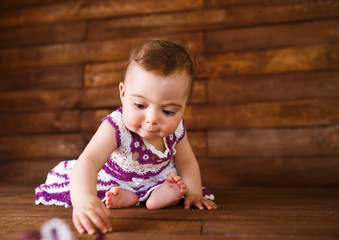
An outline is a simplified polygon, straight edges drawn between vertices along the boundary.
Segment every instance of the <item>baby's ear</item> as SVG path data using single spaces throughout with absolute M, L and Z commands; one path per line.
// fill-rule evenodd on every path
M 120 96 L 121 100 L 122 101 L 125 95 L 125 90 L 124 83 L 122 82 L 120 82 L 119 87 Z

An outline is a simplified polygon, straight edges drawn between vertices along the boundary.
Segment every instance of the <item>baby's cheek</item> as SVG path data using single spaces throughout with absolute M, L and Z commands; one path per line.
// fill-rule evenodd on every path
M 176 123 L 172 123 L 168 125 L 164 131 L 166 136 L 170 135 L 174 133 L 178 126 Z
M 124 120 L 124 124 L 129 130 L 134 131 L 140 126 L 140 125 L 139 121 L 138 116 L 130 116 L 129 114 L 125 114 L 123 120 Z

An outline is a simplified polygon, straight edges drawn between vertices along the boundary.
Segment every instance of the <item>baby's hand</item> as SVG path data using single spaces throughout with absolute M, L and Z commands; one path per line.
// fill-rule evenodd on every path
M 74 204 L 73 213 L 73 222 L 78 232 L 81 233 L 88 232 L 86 233 L 93 234 L 95 231 L 96 226 L 101 232 L 105 233 L 112 230 L 109 220 L 110 211 L 104 205 L 97 197 L 93 196 L 89 196 L 82 198 L 84 200 L 79 203 Z
M 213 201 L 209 200 L 202 196 L 198 194 L 187 194 L 185 199 L 184 206 L 185 209 L 189 209 L 192 206 L 194 206 L 201 210 L 204 210 L 205 207 L 210 210 L 215 209 L 217 209 L 217 206 Z

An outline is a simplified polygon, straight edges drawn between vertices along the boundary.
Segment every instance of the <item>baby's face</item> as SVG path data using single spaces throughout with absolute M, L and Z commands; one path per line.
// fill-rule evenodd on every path
M 136 133 L 142 137 L 147 139 L 151 139 L 168 136 L 176 130 L 183 116 L 189 92 L 189 78 L 184 72 L 175 73 L 167 77 L 159 76 L 144 70 L 134 63 L 130 65 L 125 78 L 125 83 L 120 83 L 119 90 L 123 108 L 123 121 L 126 127 L 131 131 Z

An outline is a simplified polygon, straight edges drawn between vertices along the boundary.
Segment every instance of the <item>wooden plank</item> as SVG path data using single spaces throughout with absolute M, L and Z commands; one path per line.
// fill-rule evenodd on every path
M 33 159 L 27 160 L 16 159 L 15 161 L 7 161 L 1 163 L 1 167 L 0 176 L 3 182 L 7 182 L 13 184 L 24 184 L 33 186 L 37 186 L 45 182 L 48 172 L 60 162 L 67 159 L 55 159 L 51 158 L 38 160 Z
M 113 107 L 121 105 L 118 87 L 101 88 L 75 89 L 42 90 L 16 91 L 2 93 L 0 97 L 0 112 L 18 112 L 29 111 L 52 110 L 77 109 Z
M 89 88 L 85 89 L 82 91 L 81 100 L 81 107 L 85 109 L 92 108 L 113 108 L 117 106 L 121 105 L 120 97 L 119 92 L 118 86 L 113 86 L 115 87 L 111 87 Z
M 26 113 L 17 113 L 2 115 L 0 115 L 0 126 L 1 124 L 0 133 L 1 135 L 16 134 L 39 133 L 45 133 L 74 132 L 80 130 L 79 121 L 80 123 L 80 111 L 59 111 L 55 112 L 48 112 Z
M 254 48 L 271 46 L 290 45 L 288 41 L 296 44 L 300 42 L 305 43 L 317 43 L 332 36 L 337 37 L 338 33 L 334 30 L 338 27 L 337 21 L 321 22 L 320 23 L 314 22 L 301 24 L 248 28 L 225 30 L 218 32 L 211 32 L 210 30 L 221 28 L 238 26 L 240 24 L 247 25 L 270 22 L 272 17 L 258 20 L 258 18 L 252 19 L 247 22 L 243 22 L 240 14 L 231 14 L 225 9 L 211 9 L 207 10 L 203 10 L 180 13 L 173 13 L 157 15 L 152 15 L 123 18 L 119 18 L 111 20 L 103 20 L 91 22 L 89 26 L 89 38 L 95 40 L 100 40 L 112 38 L 122 38 L 140 36 L 146 36 L 170 33 L 177 33 L 181 32 L 209 30 L 206 33 L 206 45 L 209 52 L 215 52 L 233 49 L 241 49 L 242 45 L 248 48 Z M 316 34 L 312 29 L 320 27 L 320 33 Z M 326 28 L 334 29 L 327 32 Z M 172 23 L 169 26 L 168 22 Z M 303 34 L 306 37 L 302 38 Z
M 3 0 L 1 1 L 0 2 L 0 9 L 7 9 L 11 8 L 24 7 L 36 5 L 50 3 L 54 2 L 58 2 L 60 0 Z
M 292 187 L 272 187 L 233 187 L 229 188 L 224 188 L 214 189 L 221 203 L 227 203 L 228 205 L 229 216 L 219 216 L 218 213 L 214 213 L 216 219 L 236 221 L 241 220 L 245 221 L 256 220 L 259 222 L 266 219 L 271 221 L 284 220 L 288 221 L 289 219 L 293 220 L 318 219 L 338 219 L 339 215 L 337 210 L 333 211 L 329 210 L 337 209 L 337 199 L 339 193 L 336 188 L 322 188 L 312 187 L 308 188 Z M 211 218 L 203 218 L 207 220 L 214 220 Z
M 226 1 L 220 0 L 209 0 L 207 1 L 206 2 L 206 7 L 213 8 L 229 7 L 233 6 L 242 5 L 240 6 L 247 5 L 260 5 L 264 4 L 266 5 L 271 4 L 273 3 L 266 1 L 268 0 L 230 0 Z M 289 0 L 276 0 L 275 3 L 277 4 L 286 3 L 290 3 L 294 1 Z
M 338 127 L 332 127 L 303 128 L 287 129 L 264 129 L 256 130 L 252 129 L 248 130 L 235 130 L 209 131 L 207 139 L 208 143 L 208 150 L 207 157 L 283 157 L 292 156 L 296 157 L 307 156 L 339 156 L 339 132 Z
M 45 135 L 23 136 L 4 136 L 0 137 L 0 159 L 25 159 L 32 158 L 36 159 L 57 158 L 71 159 L 79 156 L 85 146 L 85 142 L 80 134 L 58 134 L 54 135 Z
M 338 69 L 339 63 L 339 46 L 329 44 L 327 45 L 315 45 L 311 46 L 295 47 L 275 49 L 256 51 L 241 52 L 237 53 L 233 52 L 214 55 L 201 58 L 202 62 L 199 77 L 215 78 L 232 75 L 252 75 L 295 72 L 301 72 L 321 70 L 334 70 Z
M 209 10 L 202 10 L 183 12 L 173 12 L 169 13 L 140 16 L 135 16 L 105 20 L 94 21 L 89 23 L 89 31 L 88 35 L 89 39 L 96 40 L 126 38 L 130 37 L 143 36 L 147 37 L 152 36 L 158 36 L 159 34 L 180 33 L 205 30 L 215 25 L 220 25 L 227 21 L 227 12 L 222 9 L 213 9 Z
M 197 1 L 175 0 L 171 2 L 161 1 L 156 5 L 152 0 L 137 1 L 123 0 L 116 4 L 116 2 L 111 0 L 110 1 L 100 0 L 93 2 L 89 1 L 75 0 L 73 1 L 65 1 L 53 4 L 43 5 L 27 8 L 21 8 L 7 11 L 0 16 L 0 27 L 5 27 L 36 24 L 41 23 L 49 23 L 65 21 L 72 21 L 92 19 L 100 19 L 104 18 L 135 14 L 157 13 L 171 11 L 177 11 L 200 8 L 204 5 L 202 0 Z
M 112 219 L 111 222 L 114 233 L 115 232 L 163 232 L 173 234 L 175 233 L 180 234 L 199 234 L 202 226 L 202 222 L 198 221 L 174 221 L 162 220 L 154 221 L 127 219 Z
M 102 63 L 88 64 L 85 65 L 84 76 L 84 86 L 87 87 L 94 87 L 111 86 L 116 85 L 123 81 L 124 79 L 125 74 L 128 62 L 128 58 L 127 60 Z
M 202 80 L 195 80 L 194 83 L 192 92 L 187 104 L 199 104 L 206 103 L 207 101 L 207 85 L 206 81 Z
M 165 232 L 169 234 L 199 234 L 200 232 L 202 223 L 199 221 L 182 221 L 178 220 L 174 221 L 166 220 L 159 220 L 155 221 L 149 220 L 120 219 L 114 219 L 109 219 L 112 226 L 113 232 L 136 232 L 145 233 L 150 232 L 155 233 L 155 232 L 159 233 L 163 233 Z M 37 224 L 36 222 L 25 221 L 20 224 L 24 227 L 30 227 Z M 13 221 L 9 221 L 2 227 L 13 227 Z M 71 225 L 72 223 L 68 217 L 67 223 Z M 40 217 L 39 222 L 44 222 L 43 218 Z
M 250 240 L 257 240 L 265 238 L 275 240 L 279 239 L 294 240 L 307 240 L 311 238 L 308 236 L 283 236 L 283 238 L 280 236 L 240 236 L 234 235 L 230 236 L 226 234 L 220 235 L 194 235 L 178 234 L 156 233 L 146 233 L 124 232 L 120 232 L 116 233 L 112 233 L 105 235 L 105 239 L 112 240 L 123 240 L 127 239 L 132 240 L 155 240 L 159 239 L 166 240 L 170 240 L 174 239 L 179 240 L 221 240 L 232 239 L 245 240 L 243 239 Z M 331 238 L 320 236 L 316 238 L 319 240 L 330 240 L 336 238 Z M 80 236 L 79 240 L 80 239 L 92 239 L 87 236 Z M 13 233 L 13 236 L 17 236 L 17 234 Z
M 199 158 L 198 161 L 200 166 L 203 185 L 208 187 L 219 186 L 259 186 L 282 187 L 289 187 L 293 186 L 304 187 L 331 187 L 338 186 L 339 180 L 339 163 L 337 157 L 312 157 L 263 157 L 211 158 Z
M 76 88 L 82 86 L 82 67 L 78 65 L 72 65 L 68 66 L 52 67 L 30 68 L 23 68 L 12 70 L 6 70 L 0 71 L 0 90 L 8 90 L 31 89 L 40 89 L 63 88 Z
M 105 235 L 105 239 L 112 240 L 123 240 L 127 239 L 132 240 L 155 240 L 159 239 L 166 240 L 174 240 L 172 239 L 181 240 L 223 240 L 228 239 L 223 236 L 212 236 L 185 234 L 186 233 L 180 234 L 171 234 L 163 232 L 164 233 L 158 233 L 154 232 L 150 233 L 146 233 L 126 232 L 115 232 L 109 234 Z M 86 238 L 83 236 L 81 236 L 80 240 L 85 239 L 89 239 L 91 238 Z
M 335 124 L 339 122 L 339 115 L 337 109 L 339 109 L 339 98 L 325 98 L 323 99 L 318 99 L 291 101 L 277 102 L 246 103 L 240 104 L 229 104 L 212 106 L 208 105 L 192 105 L 187 107 L 184 116 L 188 129 L 212 129 L 235 128 L 251 128 L 284 127 L 293 127 L 314 126 Z
M 2 92 L 0 95 L 0 112 L 4 113 L 25 112 L 29 111 L 52 110 L 61 110 L 79 108 L 80 104 L 81 93 L 79 89 L 62 89 L 60 90 L 40 90 L 20 91 Z
M 293 0 L 277 0 L 273 2 L 265 0 L 230 0 L 226 1 L 222 0 L 210 0 L 206 1 L 206 6 L 212 8 L 225 7 L 238 6 L 245 6 L 256 5 L 258 6 L 263 5 L 267 6 L 268 5 L 274 5 L 293 4 L 301 4 L 318 3 L 323 2 L 325 1 L 318 0 L 314 1 L 310 0 L 299 0 L 297 3 Z M 334 1 L 329 1 L 327 0 L 327 4 Z
M 204 157 L 206 156 L 207 148 L 206 137 L 206 133 L 204 132 L 189 131 L 187 134 L 190 144 L 196 157 Z
M 208 102 L 213 104 L 220 103 L 231 103 L 254 102 L 291 100 L 320 98 L 330 98 L 339 96 L 339 72 L 306 72 L 304 73 L 297 73 L 273 75 L 256 76 L 246 77 L 226 77 L 222 79 L 209 79 L 207 82 Z
M 278 221 L 245 221 L 247 222 L 239 221 L 235 221 L 231 222 L 227 221 L 208 221 L 204 222 L 203 234 L 210 235 L 224 235 L 226 234 L 232 236 L 244 237 L 254 235 L 257 237 L 260 236 L 264 237 L 269 236 L 283 237 L 286 236 L 307 236 L 311 238 L 315 236 L 328 237 L 337 237 L 339 233 L 338 227 L 339 223 L 338 219 L 334 221 L 333 219 L 329 220 L 321 219 L 304 219 L 302 220 L 292 220 L 286 221 L 282 220 Z
M 317 21 L 302 23 L 262 26 L 249 28 L 233 29 L 229 29 L 218 31 L 206 31 L 206 53 L 218 53 L 227 51 L 238 50 L 242 51 L 252 49 L 269 48 L 299 45 L 299 46 L 311 44 L 330 43 L 334 43 L 339 41 L 339 20 L 330 20 L 326 21 Z M 317 32 L 313 30 L 317 28 Z
M 127 59 L 131 50 L 142 40 L 140 39 L 129 39 L 128 41 L 124 40 L 117 40 L 102 42 L 87 42 L 71 43 L 34 47 L 29 47 L 24 49 L 18 48 L 0 50 L 0 64 L 1 68 L 8 68 L 27 67 L 51 65 L 58 65 L 79 63 L 91 61 L 97 61 L 114 60 Z
M 24 67 L 71 64 L 80 63 L 86 63 L 94 61 L 111 61 L 124 60 L 128 59 L 131 51 L 139 44 L 147 39 L 149 39 L 144 37 L 145 38 L 136 38 L 115 40 L 96 42 L 85 42 L 61 44 L 37 47 L 6 49 L 0 50 L 0 69 Z M 191 34 L 186 34 L 167 36 L 169 39 L 182 42 L 187 48 L 197 52 L 201 52 L 203 48 L 203 37 L 202 33 L 193 33 Z
M 327 18 L 338 16 L 339 12 L 339 7 L 336 0 L 328 0 L 324 1 L 318 0 L 315 1 L 311 0 L 305 0 L 296 2 L 294 1 L 264 1 L 260 0 L 250 1 L 236 1 L 210 0 L 206 2 L 207 8 L 219 8 L 226 7 L 228 19 L 227 17 L 228 26 L 235 26 L 254 25 L 260 23 L 269 23 L 290 22 Z M 240 5 L 229 6 L 235 3 Z
M 101 123 L 101 119 L 108 115 L 113 111 L 117 109 L 118 109 L 118 107 L 107 110 L 106 109 L 94 110 L 86 110 L 82 111 L 81 116 L 81 131 L 84 132 L 95 132 L 100 125 Z
M 34 26 L 31 27 L 13 28 L 0 29 L 0 48 L 6 48 L 22 46 L 33 45 L 37 45 L 66 42 L 73 41 L 79 41 L 85 39 L 85 32 L 86 22 L 79 22 L 73 23 L 52 25 Z

